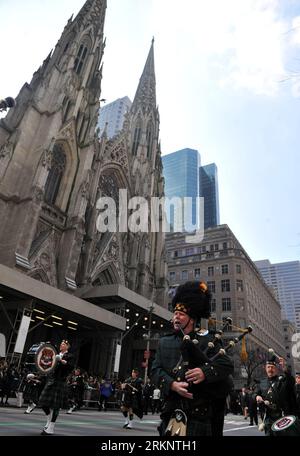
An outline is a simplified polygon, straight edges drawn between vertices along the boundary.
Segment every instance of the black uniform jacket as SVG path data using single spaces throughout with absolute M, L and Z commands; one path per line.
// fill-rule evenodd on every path
M 263 379 L 256 390 L 256 394 L 260 396 L 265 400 L 269 401 L 270 404 L 266 408 L 267 417 L 277 417 L 283 415 L 297 414 L 296 397 L 294 387 L 294 377 L 286 370 L 284 374 L 270 378 Z
M 182 343 L 183 335 L 177 332 L 165 336 L 160 340 L 155 359 L 153 363 L 150 375 L 153 383 L 160 386 L 165 397 L 180 398 L 177 394 L 170 390 L 170 386 L 173 381 L 184 381 L 184 367 L 181 361 L 182 355 L 180 348 Z M 230 376 L 233 372 L 233 362 L 227 354 L 223 354 L 216 357 L 212 362 L 208 362 L 198 366 L 192 367 L 200 367 L 205 375 L 205 380 L 197 385 L 192 385 L 191 389 L 194 399 L 200 398 L 211 399 L 226 397 L 231 388 L 231 380 Z M 214 335 L 210 332 L 206 331 L 201 334 L 200 332 L 190 334 L 191 339 L 198 339 L 197 349 L 206 350 L 208 346 L 208 342 L 210 342 L 214 339 Z M 206 351 L 209 358 L 217 354 L 222 345 L 218 342 L 215 347 Z

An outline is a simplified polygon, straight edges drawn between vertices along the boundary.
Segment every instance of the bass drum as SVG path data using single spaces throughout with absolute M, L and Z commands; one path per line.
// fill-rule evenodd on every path
M 53 345 L 48 342 L 40 342 L 40 343 L 32 345 L 26 354 L 25 367 L 29 368 L 31 372 L 35 372 L 44 374 L 48 374 L 52 372 L 55 368 L 57 363 L 56 354 L 57 356 L 57 350 Z
M 284 416 L 274 422 L 271 428 L 272 431 L 274 436 L 300 436 L 300 421 L 297 417 L 293 415 L 288 415 L 290 416 Z

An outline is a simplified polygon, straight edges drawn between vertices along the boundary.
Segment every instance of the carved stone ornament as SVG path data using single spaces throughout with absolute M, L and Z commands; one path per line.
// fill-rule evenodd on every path
M 47 170 L 49 170 L 51 169 L 52 161 L 53 153 L 52 155 L 52 150 L 46 149 L 45 149 L 42 156 L 42 166 L 47 168 Z
M 43 189 L 37 186 L 35 186 L 34 188 L 33 186 L 32 195 L 33 195 L 32 198 L 35 203 L 39 204 L 43 202 L 44 200 L 44 194 Z
M 74 128 L 73 129 L 73 124 L 70 123 L 64 127 L 60 132 L 57 139 L 67 139 L 73 146 L 76 144 Z
M 0 160 L 6 157 L 6 158 L 10 158 L 12 154 L 14 146 L 14 145 L 12 142 L 8 141 L 1 146 L 0 147 Z

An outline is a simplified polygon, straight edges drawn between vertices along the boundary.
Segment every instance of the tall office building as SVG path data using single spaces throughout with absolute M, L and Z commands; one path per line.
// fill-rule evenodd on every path
M 212 295 L 211 306 L 211 314 L 216 320 L 218 329 L 222 329 L 222 322 L 225 322 L 227 317 L 232 318 L 233 325 L 239 328 L 245 328 L 251 325 L 253 329 L 252 333 L 246 337 L 247 351 L 253 367 L 260 359 L 264 359 L 270 346 L 281 356 L 285 356 L 286 352 L 280 305 L 264 281 L 245 250 L 227 225 L 219 225 L 206 230 L 202 243 L 189 243 L 184 233 L 171 233 L 166 236 L 166 246 L 170 291 L 169 289 L 170 303 L 173 291 L 178 285 L 191 280 L 205 280 Z M 246 381 L 240 359 L 241 345 L 239 344 L 232 351 L 235 366 L 234 379 L 236 388 L 242 387 Z M 266 375 L 261 365 L 255 369 L 254 378 L 260 378 Z M 223 339 L 232 339 L 238 333 L 231 333 L 228 326 L 223 335 Z
M 107 124 L 106 133 L 108 138 L 114 137 L 118 132 L 122 130 L 124 119 L 125 114 L 130 108 L 132 104 L 131 100 L 126 96 L 114 101 L 104 106 L 100 109 L 99 116 L 98 124 L 99 132 L 99 136 L 101 136 Z
M 300 261 L 295 261 L 271 264 L 269 260 L 262 260 L 254 262 L 266 283 L 274 290 L 275 294 L 281 305 L 282 311 L 282 317 L 294 323 L 298 331 L 300 331 Z
M 217 166 L 213 163 L 205 166 L 201 166 L 201 157 L 197 150 L 187 148 L 169 154 L 162 157 L 164 178 L 165 178 L 165 196 L 168 198 L 181 197 L 192 197 L 192 208 L 190 220 L 184 220 L 184 227 L 181 220 L 181 214 L 175 214 L 176 208 L 171 207 L 170 212 L 166 206 L 167 218 L 171 226 L 171 231 L 176 232 L 193 229 L 201 227 L 205 229 L 220 224 L 219 215 L 219 204 Z M 201 218 L 201 214 L 200 207 L 197 203 L 196 196 L 204 197 L 204 222 Z M 197 211 L 199 216 L 197 221 Z
M 199 172 L 199 178 L 200 196 L 204 198 L 204 228 L 206 229 L 220 224 L 219 211 L 219 201 L 218 184 L 218 180 L 217 167 L 215 163 L 211 163 L 211 164 L 200 167 Z
M 186 218 L 183 210 L 179 205 L 171 206 L 169 212 L 166 206 L 167 219 L 170 224 L 170 230 L 176 232 L 189 231 L 195 229 L 197 221 L 197 208 L 196 199 L 199 194 L 199 177 L 200 155 L 197 150 L 187 148 L 169 154 L 162 157 L 163 171 L 165 182 L 165 194 L 166 198 L 177 198 L 192 197 L 192 204 L 189 216 Z

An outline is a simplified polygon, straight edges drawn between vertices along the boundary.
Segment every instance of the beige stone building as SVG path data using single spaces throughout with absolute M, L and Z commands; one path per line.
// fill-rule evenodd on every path
M 191 280 L 201 279 L 206 281 L 213 295 L 211 312 L 218 322 L 218 328 L 222 328 L 222 322 L 228 317 L 232 317 L 233 325 L 242 328 L 252 325 L 253 332 L 247 336 L 247 351 L 254 357 L 253 362 L 263 359 L 269 348 L 273 348 L 277 354 L 284 355 L 285 351 L 283 343 L 283 338 L 280 305 L 266 285 L 252 261 L 227 225 L 221 225 L 207 229 L 203 241 L 199 244 L 187 243 L 183 233 L 169 233 L 166 238 L 166 245 L 169 283 L 170 287 Z M 236 365 L 236 385 L 240 386 L 244 381 L 245 370 L 240 366 L 239 357 L 235 355 Z M 257 378 L 262 375 L 262 368 L 257 368 L 252 377 Z M 227 338 L 233 335 L 229 330 L 223 335 Z M 238 354 L 241 350 L 241 346 L 234 349 Z
M 69 19 L 54 49 L 35 73 L 30 83 L 25 83 L 16 99 L 16 104 L 0 122 L 0 287 L 1 319 L 0 332 L 6 335 L 8 357 L 13 355 L 15 338 L 25 306 L 28 310 L 32 320 L 25 348 L 31 343 L 46 339 L 71 338 L 84 368 L 112 372 L 117 342 L 122 340 L 126 347 L 121 363 L 126 370 L 131 367 L 132 338 L 124 338 L 124 330 L 135 321 L 127 318 L 126 310 L 147 315 L 151 304 L 155 303 L 153 312 L 160 326 L 171 317 L 165 308 L 166 268 L 164 249 L 164 237 L 162 233 L 120 232 L 99 232 L 97 225 L 99 213 L 97 206 L 100 197 L 112 197 L 120 211 L 119 190 L 126 190 L 128 197 L 143 196 L 148 200 L 153 196 L 162 197 L 163 184 L 159 135 L 159 115 L 156 104 L 156 97 L 153 41 L 133 102 L 122 131 L 109 141 L 104 133 L 99 141 L 95 132 L 101 91 L 102 61 L 105 45 L 103 30 L 107 0 L 88 0 L 75 18 Z M 137 349 L 142 353 L 146 343 L 141 342 Z M 43 315 L 38 326 L 37 311 Z

